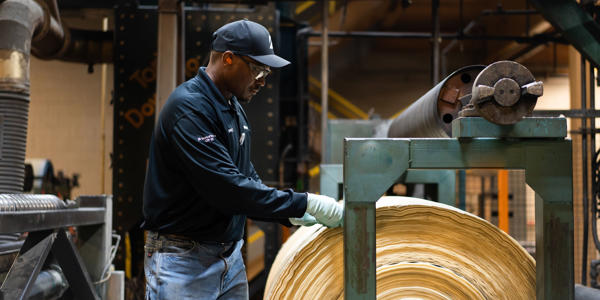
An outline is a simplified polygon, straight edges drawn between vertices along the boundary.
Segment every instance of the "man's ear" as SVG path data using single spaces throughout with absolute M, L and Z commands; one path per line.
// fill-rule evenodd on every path
M 233 61 L 233 53 L 231 51 L 227 51 L 223 53 L 223 63 L 226 65 L 232 65 Z

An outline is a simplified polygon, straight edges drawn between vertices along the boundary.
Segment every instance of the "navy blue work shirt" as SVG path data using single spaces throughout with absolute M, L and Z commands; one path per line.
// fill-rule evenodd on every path
M 306 194 L 288 190 L 282 191 L 263 185 L 250 160 L 251 131 L 245 113 L 235 97 L 226 100 L 202 67 L 196 76 L 176 88 L 162 108 L 151 141 L 143 198 L 144 229 L 162 233 L 183 235 L 198 241 L 230 242 L 242 239 L 246 216 L 285 223 L 289 217 L 301 217 L 306 209 Z

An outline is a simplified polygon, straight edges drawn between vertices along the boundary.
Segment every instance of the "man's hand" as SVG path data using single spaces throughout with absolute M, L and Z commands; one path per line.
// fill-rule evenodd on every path
M 343 206 L 334 199 L 330 197 L 322 195 L 307 193 L 307 208 L 306 212 L 311 215 L 315 217 L 316 221 L 328 227 L 334 228 L 340 226 L 342 222 L 343 218 Z
M 300 218 L 289 218 L 290 223 L 294 225 L 303 226 L 311 226 L 319 223 L 318 222 L 313 216 L 308 213 L 306 213 Z

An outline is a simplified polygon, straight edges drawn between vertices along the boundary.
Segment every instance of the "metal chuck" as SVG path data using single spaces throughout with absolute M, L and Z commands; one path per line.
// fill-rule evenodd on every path
M 536 80 L 529 70 L 517 62 L 509 61 L 500 61 L 487 66 L 476 78 L 473 85 L 470 103 L 459 112 L 459 116 L 464 117 L 480 116 L 491 122 L 502 125 L 515 124 L 524 117 L 531 114 L 537 102 L 537 98 L 543 94 L 543 83 Z

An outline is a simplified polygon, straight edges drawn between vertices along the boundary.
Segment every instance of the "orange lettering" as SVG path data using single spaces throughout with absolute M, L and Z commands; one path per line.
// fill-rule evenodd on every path
M 125 114 L 125 118 L 132 126 L 136 128 L 140 128 L 143 125 L 144 121 L 144 116 L 136 109 L 129 109 Z

